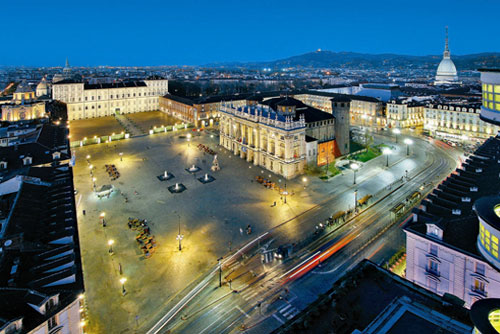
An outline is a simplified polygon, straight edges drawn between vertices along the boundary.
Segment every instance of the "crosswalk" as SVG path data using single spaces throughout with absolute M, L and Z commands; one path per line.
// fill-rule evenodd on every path
M 300 312 L 300 310 L 299 310 L 291 304 L 288 304 L 277 311 L 282 315 L 282 316 L 288 320 L 292 319 L 292 318 Z
M 238 294 L 247 301 L 250 301 L 255 299 L 261 292 L 259 289 L 250 289 L 248 288 Z

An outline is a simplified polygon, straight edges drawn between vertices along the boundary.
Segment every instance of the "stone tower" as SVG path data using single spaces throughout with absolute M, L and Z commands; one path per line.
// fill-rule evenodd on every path
M 348 154 L 350 150 L 350 140 L 349 136 L 350 126 L 350 106 L 351 100 L 347 97 L 341 96 L 337 96 L 332 99 L 332 113 L 335 118 L 335 138 L 336 142 L 341 154 L 344 155 Z

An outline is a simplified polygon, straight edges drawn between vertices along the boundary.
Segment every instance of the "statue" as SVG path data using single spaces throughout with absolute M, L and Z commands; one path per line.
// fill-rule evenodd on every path
M 220 170 L 220 167 L 218 162 L 217 155 L 214 156 L 213 164 L 211 168 L 212 171 L 214 172 Z

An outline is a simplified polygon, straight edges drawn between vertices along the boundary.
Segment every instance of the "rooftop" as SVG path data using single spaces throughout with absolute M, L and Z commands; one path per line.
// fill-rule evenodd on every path
M 295 317 L 273 332 L 273 334 L 296 333 L 363 333 L 367 334 L 384 333 L 399 334 L 442 333 L 472 333 L 472 325 L 468 315 L 468 311 L 462 306 L 463 302 L 446 295 L 441 297 L 386 270 L 367 260 L 363 260 L 356 267 L 334 283 L 333 287 Z
M 464 252 L 479 259 L 483 259 L 476 246 L 477 236 L 479 232 L 478 218 L 472 207 L 477 201 L 482 209 L 483 203 L 479 199 L 486 196 L 497 195 L 500 184 L 498 176 L 500 172 L 500 137 L 496 136 L 488 139 L 459 167 L 442 182 L 425 198 L 421 202 L 420 206 L 413 209 L 414 219 L 407 223 L 403 229 L 426 238 L 431 238 L 426 235 L 427 228 L 426 224 L 434 224 L 443 230 L 443 240 L 432 239 L 436 242 L 444 244 L 459 251 Z

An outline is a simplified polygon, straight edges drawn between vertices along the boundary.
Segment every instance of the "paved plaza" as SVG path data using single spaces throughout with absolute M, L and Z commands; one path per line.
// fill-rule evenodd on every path
M 114 116 L 108 116 L 104 117 L 70 121 L 70 132 L 71 136 L 70 141 L 79 141 L 85 138 L 89 138 L 112 135 L 112 133 L 119 133 L 125 130 L 123 128 L 120 124 L 115 118 Z
M 80 236 L 88 304 L 90 312 L 89 332 L 133 332 L 144 321 L 156 313 L 167 300 L 216 263 L 216 259 L 249 240 L 256 235 L 312 206 L 315 199 L 305 195 L 301 179 L 287 182 L 287 189 L 296 195 L 288 196 L 286 206 L 277 191 L 271 190 L 254 181 L 256 175 L 263 175 L 279 184 L 285 181 L 252 165 L 224 150 L 218 155 L 221 171 L 210 172 L 213 159 L 212 155 L 202 153 L 197 147 L 200 142 L 218 151 L 218 138 L 204 131 L 200 134 L 186 131 L 176 133 L 160 134 L 119 141 L 108 144 L 92 145 L 76 149 L 75 186 L 78 191 L 77 199 Z M 135 240 L 136 232 L 127 227 L 128 216 L 147 220 L 158 245 L 157 251 L 147 260 Z M 91 163 L 97 188 L 105 184 L 113 184 L 116 190 L 109 198 L 97 199 L 94 193 L 89 167 Z M 121 176 L 112 182 L 105 169 L 104 164 L 114 164 Z M 176 183 L 184 184 L 187 190 L 179 194 L 171 194 L 167 188 Z M 215 178 L 214 182 L 204 184 L 197 179 L 207 173 Z M 176 177 L 163 183 L 157 177 L 167 171 Z M 179 222 L 183 236 L 182 251 L 178 250 L 177 237 Z M 122 275 L 127 278 L 125 285 L 127 294 L 122 297 L 119 279 Z M 202 169 L 195 174 L 191 174 L 185 170 L 194 164 Z M 107 242 L 114 239 L 114 255 L 109 255 Z M 99 214 L 105 212 L 106 228 L 99 225 Z M 249 236 L 244 230 L 250 223 L 253 231 Z M 186 136 L 190 132 L 194 137 L 188 142 Z M 301 233 L 292 229 L 289 233 Z M 89 164 L 85 159 L 90 154 Z M 120 264 L 123 274 L 119 274 Z M 123 153 L 121 161 L 119 153 Z
M 218 257 L 225 255 L 262 233 L 300 214 L 335 193 L 341 195 L 332 211 L 345 210 L 353 200 L 352 172 L 348 170 L 326 182 L 314 177 L 298 178 L 286 182 L 289 193 L 286 204 L 278 191 L 268 189 L 254 180 L 258 174 L 284 187 L 285 180 L 259 167 L 254 166 L 218 146 L 218 137 L 212 132 L 181 131 L 140 137 L 109 143 L 76 148 L 76 165 L 74 171 L 80 233 L 87 302 L 89 307 L 89 333 L 140 332 L 164 311 L 164 305 L 180 291 L 215 265 Z M 386 170 L 384 157 L 373 159 L 358 172 L 358 182 L 371 181 L 364 187 L 377 189 L 416 167 L 416 159 L 425 159 L 422 149 L 414 159 L 406 160 L 404 147 L 399 147 L 391 162 L 391 170 Z M 127 223 L 129 217 L 147 220 L 158 246 L 152 257 L 146 259 L 135 239 L 137 232 L 128 228 Z M 298 239 L 314 230 L 315 220 L 307 231 L 296 224 L 286 224 L 281 231 L 293 239 Z M 96 179 L 96 188 L 112 183 L 116 191 L 108 198 L 98 199 L 93 191 L 92 177 Z M 221 171 L 209 171 L 214 157 L 197 149 L 199 143 L 217 151 Z M 114 164 L 120 176 L 117 180 L 111 180 L 105 168 L 106 164 Z M 187 188 L 183 193 L 172 193 L 167 189 L 177 183 L 182 184 Z M 198 179 L 206 174 L 214 177 L 215 181 L 204 184 Z M 178 248 L 177 235 L 180 226 L 183 237 L 181 252 Z M 158 179 L 166 171 L 175 176 L 165 182 Z M 120 277 L 125 277 L 126 296 L 122 295 Z M 99 214 L 105 212 L 106 228 L 99 223 Z M 193 164 L 202 169 L 197 174 L 187 171 Z M 109 255 L 108 242 L 112 238 L 114 255 Z M 250 223 L 253 233 L 248 236 L 245 230 Z M 193 137 L 188 142 L 188 133 Z M 89 165 L 93 167 L 91 177 Z

